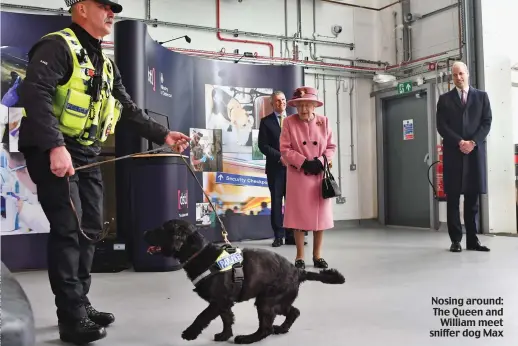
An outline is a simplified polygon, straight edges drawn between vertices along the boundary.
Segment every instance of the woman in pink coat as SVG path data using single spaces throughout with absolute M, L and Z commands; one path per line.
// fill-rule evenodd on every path
M 284 227 L 293 229 L 294 233 L 297 251 L 295 265 L 299 268 L 305 268 L 304 255 L 304 231 L 313 231 L 313 262 L 316 268 L 327 268 L 328 265 L 321 255 L 321 249 L 324 230 L 334 227 L 332 199 L 323 199 L 321 190 L 323 177 L 324 163 L 323 154 L 327 157 L 329 163 L 332 159 L 336 146 L 333 140 L 332 131 L 327 118 L 315 113 L 315 108 L 324 105 L 318 98 L 316 89 L 311 87 L 302 87 L 297 89 L 288 104 L 297 108 L 297 113 L 288 117 L 283 121 L 280 142 L 280 149 L 282 160 L 287 167 L 287 176 L 284 221 Z

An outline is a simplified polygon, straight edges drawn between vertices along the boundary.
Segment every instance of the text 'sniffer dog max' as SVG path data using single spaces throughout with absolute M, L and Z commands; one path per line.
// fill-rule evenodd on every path
M 277 253 L 263 249 L 241 249 L 225 245 L 221 246 L 210 243 L 198 232 L 195 226 L 184 220 L 172 220 L 155 229 L 145 232 L 144 239 L 151 246 L 149 252 L 176 258 L 182 265 L 188 277 L 193 283 L 195 287 L 194 291 L 209 304 L 182 334 L 182 339 L 195 340 L 213 320 L 220 316 L 223 323 L 223 331 L 213 337 L 218 341 L 227 341 L 233 336 L 232 325 L 234 321 L 234 315 L 231 309 L 235 303 L 246 301 L 255 298 L 259 321 L 259 329 L 252 334 L 235 336 L 235 344 L 250 344 L 261 340 L 272 334 L 286 334 L 301 312 L 293 304 L 298 295 L 300 283 L 307 280 L 318 281 L 328 284 L 343 284 L 346 280 L 337 270 L 327 269 L 320 272 L 311 272 L 296 268 L 291 262 Z M 277 314 L 285 316 L 284 322 L 280 325 L 272 325 Z

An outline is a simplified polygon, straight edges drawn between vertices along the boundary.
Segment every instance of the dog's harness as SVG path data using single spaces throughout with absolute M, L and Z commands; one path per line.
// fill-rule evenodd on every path
M 214 275 L 232 270 L 233 283 L 234 283 L 239 296 L 241 292 L 244 279 L 243 263 L 243 257 L 241 249 L 227 244 L 226 244 L 221 247 L 221 253 L 210 267 L 192 280 L 193 285 L 196 286 L 205 279 L 213 276 Z

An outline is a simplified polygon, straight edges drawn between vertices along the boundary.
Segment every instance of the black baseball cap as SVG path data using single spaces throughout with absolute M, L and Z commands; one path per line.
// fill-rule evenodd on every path
M 118 0 L 92 0 L 98 3 L 110 6 L 112 11 L 115 13 L 120 13 L 123 9 L 123 8 L 119 3 L 118 5 Z M 85 0 L 65 0 L 65 4 L 70 7 L 75 4 L 83 1 Z

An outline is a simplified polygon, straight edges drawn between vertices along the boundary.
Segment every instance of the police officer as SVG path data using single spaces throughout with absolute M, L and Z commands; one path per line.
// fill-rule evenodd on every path
M 123 86 L 118 68 L 101 50 L 101 39 L 111 32 L 115 14 L 122 11 L 121 5 L 109 0 L 65 0 L 66 5 L 71 6 L 72 24 L 67 28 L 44 36 L 30 51 L 26 77 L 19 88 L 20 102 L 26 112 L 21 124 L 19 138 L 19 150 L 24 154 L 30 176 L 37 186 L 38 198 L 50 224 L 48 247 L 48 271 L 51 288 L 54 294 L 61 340 L 78 344 L 91 342 L 106 337 L 105 327 L 114 322 L 114 314 L 99 312 L 93 308 L 88 298 L 91 279 L 90 273 L 95 246 L 91 240 L 96 238 L 103 229 L 103 183 L 99 166 L 75 172 L 73 168 L 97 161 L 101 144 L 114 131 L 119 120 L 142 136 L 160 145 L 167 144 L 182 153 L 188 146 L 189 138 L 182 133 L 170 131 L 149 118 L 131 99 Z

